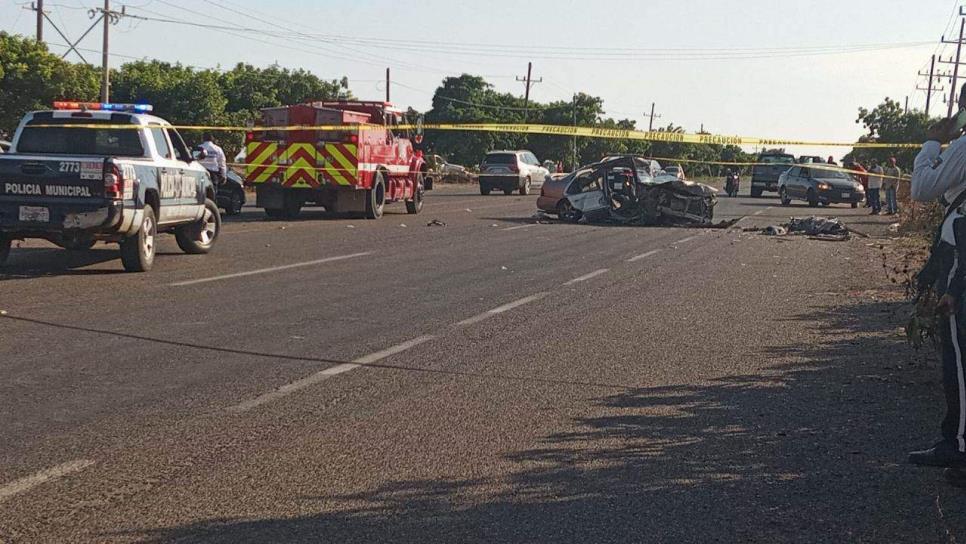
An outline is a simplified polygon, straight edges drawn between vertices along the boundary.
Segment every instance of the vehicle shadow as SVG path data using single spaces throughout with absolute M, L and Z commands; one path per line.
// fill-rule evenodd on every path
M 356 493 L 290 497 L 301 509 L 320 512 L 288 517 L 214 518 L 183 525 L 123 533 L 156 542 L 424 542 L 900 542 L 953 541 L 966 536 L 966 503 L 963 491 L 947 486 L 936 469 L 919 469 L 904 464 L 905 451 L 929 443 L 937 431 L 941 394 L 933 354 L 912 352 L 894 331 L 897 317 L 908 309 L 900 303 L 857 296 L 851 304 L 787 317 L 784 323 L 799 322 L 820 331 L 825 340 L 813 345 L 749 348 L 745 356 L 773 361 L 762 373 L 733 375 L 703 383 L 632 389 L 590 399 L 594 415 L 572 417 L 570 429 L 541 437 L 538 447 L 509 453 L 494 464 L 511 466 L 503 476 L 450 479 L 390 480 Z
M 262 209 L 246 206 L 239 214 L 231 216 L 222 215 L 223 224 L 273 223 L 307 222 L 312 221 L 353 220 L 367 220 L 362 214 L 357 212 L 353 213 L 340 213 L 330 212 L 320 207 L 311 207 L 303 208 L 295 218 L 269 218 Z M 384 209 L 384 215 L 412 215 L 407 212 L 404 204 L 400 202 L 387 205 Z
M 0 282 L 21 279 L 27 279 L 46 276 L 66 276 L 107 275 L 125 273 L 122 269 L 111 270 L 97 269 L 90 270 L 82 268 L 120 259 L 119 252 L 116 248 L 110 250 L 107 246 L 83 251 L 70 251 L 58 248 L 26 248 L 12 249 L 6 264 L 0 270 Z

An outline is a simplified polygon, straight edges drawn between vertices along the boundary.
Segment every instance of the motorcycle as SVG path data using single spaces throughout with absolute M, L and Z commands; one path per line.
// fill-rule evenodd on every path
M 738 193 L 740 185 L 740 179 L 739 174 L 735 173 L 729 173 L 726 178 L 725 190 L 728 196 L 732 197 L 736 197 Z

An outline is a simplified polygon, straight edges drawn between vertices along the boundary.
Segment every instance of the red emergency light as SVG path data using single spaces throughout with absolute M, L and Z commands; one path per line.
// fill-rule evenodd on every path
M 110 103 L 88 102 L 62 101 L 55 101 L 52 107 L 56 110 L 114 111 L 123 112 L 146 113 L 153 111 L 153 106 L 146 104 L 132 104 Z

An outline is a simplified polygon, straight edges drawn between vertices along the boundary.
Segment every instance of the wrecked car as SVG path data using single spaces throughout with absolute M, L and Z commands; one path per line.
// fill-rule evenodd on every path
M 582 219 L 589 222 L 612 222 L 622 224 L 655 225 L 700 225 L 708 226 L 712 225 L 714 208 L 717 202 L 717 190 L 711 186 L 664 176 L 658 162 L 638 157 L 625 156 L 612 158 L 577 170 L 565 191 L 566 202 L 560 204 L 558 217 L 569 222 L 576 222 Z

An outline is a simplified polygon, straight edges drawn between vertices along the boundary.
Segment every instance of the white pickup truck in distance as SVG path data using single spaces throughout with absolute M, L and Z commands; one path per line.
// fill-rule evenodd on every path
M 145 105 L 57 102 L 53 110 L 30 112 L 20 121 L 9 152 L 0 155 L 0 265 L 8 258 L 12 240 L 44 239 L 70 250 L 88 249 L 97 241 L 119 243 L 121 260 L 127 271 L 148 271 L 153 265 L 158 232 L 173 232 L 181 249 L 187 253 L 208 253 L 217 239 L 222 224 L 213 185 L 208 172 L 197 162 L 203 155 L 194 155 L 177 132 L 167 121 L 149 114 L 151 107 Z

